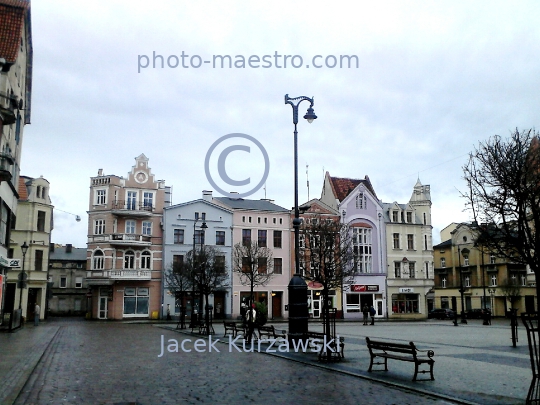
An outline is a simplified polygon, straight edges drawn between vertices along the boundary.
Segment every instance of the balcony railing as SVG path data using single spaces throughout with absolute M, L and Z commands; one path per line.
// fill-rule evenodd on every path
M 151 236 L 147 235 L 133 234 L 124 234 L 117 233 L 113 234 L 93 235 L 89 235 L 88 242 L 91 243 L 107 243 L 119 245 L 128 245 L 147 246 L 151 246 Z
M 138 216 L 150 216 L 154 209 L 153 204 L 142 202 L 130 201 L 118 200 L 112 202 L 112 210 L 113 214 L 121 215 Z
M 87 273 L 87 279 L 112 279 L 135 280 L 151 280 L 151 270 L 88 270 Z

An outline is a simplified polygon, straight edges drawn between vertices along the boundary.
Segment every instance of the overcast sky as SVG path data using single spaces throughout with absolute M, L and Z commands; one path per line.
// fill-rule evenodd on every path
M 458 191 L 465 189 L 461 170 L 474 146 L 496 134 L 508 136 L 511 130 L 536 127 L 540 106 L 540 44 L 539 3 L 535 1 L 349 2 L 274 1 L 270 2 L 228 1 L 80 1 L 32 1 L 33 67 L 32 124 L 25 127 L 21 174 L 34 177 L 42 175 L 50 182 L 55 214 L 54 242 L 86 247 L 89 180 L 102 168 L 105 174 L 128 175 L 136 156 L 145 153 L 154 174 L 173 188 L 173 204 L 200 198 L 202 190 L 213 188 L 205 175 L 204 159 L 212 143 L 228 133 L 246 133 L 259 141 L 269 154 L 270 168 L 266 186 L 249 198 L 270 198 L 285 208 L 293 207 L 293 137 L 292 108 L 284 103 L 284 95 L 314 97 L 317 119 L 311 125 L 302 119 L 309 104 L 301 102 L 298 128 L 300 204 L 308 199 L 306 168 L 309 164 L 310 198 L 320 197 L 324 170 L 334 176 L 356 178 L 370 177 L 378 197 L 385 202 L 408 202 L 417 179 L 431 186 L 434 243 L 439 242 L 439 231 L 449 223 L 470 220 Z M 234 151 L 226 161 L 227 174 L 236 181 L 249 177 L 254 185 L 264 173 L 264 159 L 252 145 L 252 153 Z M 212 68 L 213 55 L 231 55 L 233 63 L 245 57 L 245 67 Z M 339 68 L 340 55 L 357 56 L 358 66 Z M 153 69 L 153 54 L 164 56 L 164 69 L 158 57 Z M 273 67 L 262 67 L 264 54 Z M 77 223 L 74 216 L 58 210 L 81 215 L 82 221 Z

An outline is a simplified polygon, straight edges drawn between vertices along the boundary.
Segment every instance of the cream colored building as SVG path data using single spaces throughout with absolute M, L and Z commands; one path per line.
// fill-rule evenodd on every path
M 29 320 L 34 320 L 34 310 L 36 302 L 40 307 L 40 319 L 44 319 L 46 311 L 46 302 L 49 261 L 49 250 L 51 234 L 53 227 L 53 206 L 49 197 L 50 185 L 48 181 L 42 177 L 34 178 L 20 175 L 18 192 L 19 196 L 17 215 L 14 231 L 12 229 L 10 248 L 10 256 L 17 259 L 21 259 L 21 268 L 11 269 L 8 274 L 8 284 L 15 284 L 15 308 L 22 307 L 22 315 Z M 27 277 L 26 286 L 21 290 L 17 282 L 23 270 Z M 23 257 L 21 247 L 26 242 L 28 249 L 23 261 Z M 22 304 L 18 305 L 22 297 Z
M 17 213 L 18 189 L 21 154 L 24 126 L 30 123 L 31 109 L 32 63 L 32 41 L 30 11 L 30 1 L 20 0 L 0 0 L 0 39 L 0 106 L 0 327 L 5 327 L 10 325 L 15 307 L 15 283 L 7 284 L 7 277 L 11 269 L 18 266 L 18 262 L 10 257 L 10 234 L 13 222 Z

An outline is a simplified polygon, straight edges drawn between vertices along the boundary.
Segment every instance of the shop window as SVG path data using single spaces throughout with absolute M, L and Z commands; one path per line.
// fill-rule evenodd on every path
M 146 287 L 126 287 L 124 291 L 124 315 L 148 315 L 149 311 L 149 289 Z
M 392 294 L 392 312 L 396 314 L 418 313 L 419 309 L 418 300 L 419 294 Z

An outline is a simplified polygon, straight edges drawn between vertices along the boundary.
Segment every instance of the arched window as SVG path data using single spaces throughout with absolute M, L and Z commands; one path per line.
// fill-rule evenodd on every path
M 134 252 L 130 250 L 129 250 L 125 252 L 124 257 L 124 269 L 134 269 L 135 257 Z
M 93 270 L 100 270 L 104 269 L 104 255 L 103 251 L 99 250 L 96 250 L 93 255 L 92 266 Z
M 366 209 L 366 203 L 367 203 L 365 194 L 363 193 L 359 193 L 356 197 L 356 209 Z
M 151 253 L 148 251 L 144 251 L 143 253 L 142 251 L 141 257 L 140 268 L 143 269 L 151 269 Z
M 467 287 L 471 287 L 470 278 L 469 276 L 466 276 L 464 282 L 464 286 Z
M 441 281 L 442 288 L 446 288 L 447 282 L 446 278 L 444 276 Z

